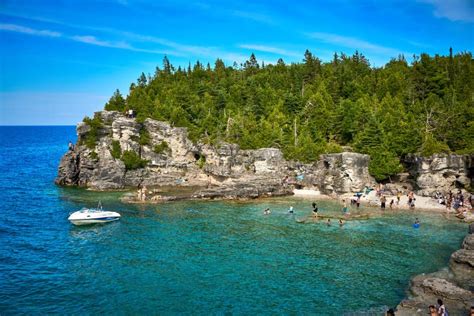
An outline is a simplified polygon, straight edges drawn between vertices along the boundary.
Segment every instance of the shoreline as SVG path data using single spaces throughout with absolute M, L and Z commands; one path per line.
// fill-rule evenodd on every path
M 474 274 L 474 224 L 469 224 L 468 233 L 464 238 L 459 249 L 452 253 L 447 267 L 432 273 L 424 273 L 413 276 L 410 281 L 405 298 L 397 305 L 395 314 L 400 316 L 411 315 L 425 315 L 430 305 L 435 305 L 437 299 L 442 299 L 450 315 L 468 315 L 470 307 L 473 306 L 474 298 L 474 292 L 470 291 L 474 288 L 474 280 L 472 277 Z
M 356 207 L 350 204 L 350 200 L 354 197 L 354 193 L 347 193 L 338 195 L 334 194 L 330 195 L 321 193 L 320 191 L 312 189 L 295 189 L 283 188 L 273 190 L 273 192 L 251 192 L 256 189 L 254 188 L 240 192 L 235 192 L 227 187 L 211 186 L 213 187 L 169 186 L 162 187 L 152 187 L 147 192 L 147 196 L 141 200 L 139 198 L 139 191 L 133 190 L 129 190 L 119 199 L 126 204 L 157 204 L 178 201 L 246 201 L 259 200 L 271 198 L 277 198 L 288 197 L 306 200 L 327 200 L 341 203 L 345 199 L 350 210 Z M 409 211 L 417 210 L 418 211 L 442 214 L 451 215 L 463 222 L 470 223 L 474 222 L 474 215 L 471 210 L 467 210 L 467 215 L 464 219 L 457 216 L 453 208 L 449 212 L 444 205 L 438 204 L 434 198 L 415 195 L 416 206 L 413 209 L 408 206 L 408 199 L 407 195 L 401 196 L 399 205 L 396 204 L 397 197 L 392 195 L 384 195 L 387 199 L 385 211 L 389 212 L 398 210 Z M 380 201 L 374 190 L 369 193 L 362 195 L 360 201 L 362 207 L 380 209 Z M 389 206 L 391 200 L 394 200 L 393 209 Z

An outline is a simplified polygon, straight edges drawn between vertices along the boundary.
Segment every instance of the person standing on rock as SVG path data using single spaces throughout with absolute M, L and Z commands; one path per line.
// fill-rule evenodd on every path
M 402 194 L 400 190 L 398 190 L 397 193 L 397 205 L 401 204 L 400 203 L 401 196 Z
M 448 314 L 442 300 L 440 299 L 437 300 L 438 306 L 438 315 L 441 316 L 448 316 Z
M 68 148 L 71 152 L 72 151 L 74 150 L 74 145 L 70 140 L 68 144 Z
M 431 316 L 438 316 L 438 314 L 435 306 L 434 305 L 430 305 L 429 308 L 429 313 L 427 313 Z

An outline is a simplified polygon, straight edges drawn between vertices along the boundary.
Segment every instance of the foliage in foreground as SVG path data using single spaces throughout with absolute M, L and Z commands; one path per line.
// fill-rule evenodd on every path
M 282 150 L 286 158 L 308 162 L 318 160 L 319 154 L 342 151 L 341 146 L 352 146 L 356 151 L 371 154 L 370 172 L 380 181 L 401 170 L 399 159 L 409 153 L 428 155 L 439 152 L 474 152 L 474 63 L 470 52 L 446 56 L 420 54 L 409 63 L 402 55 L 381 67 L 371 67 L 368 60 L 356 51 L 352 56 L 336 53 L 332 61 L 324 63 L 307 50 L 302 62 L 288 65 L 281 58 L 276 65 L 259 64 L 253 54 L 244 64 L 228 67 L 218 58 L 213 67 L 198 62 L 186 69 L 173 67 L 165 56 L 162 69 L 157 67 L 154 75 L 141 75 L 136 84 L 132 83 L 128 96 L 124 99 L 117 89 L 104 109 L 123 111 L 130 109 L 137 111 L 137 120 L 141 122 L 148 117 L 188 128 L 190 137 L 212 143 L 223 141 L 237 143 L 244 149 L 276 147 Z M 147 135 L 140 135 L 141 144 L 147 142 Z

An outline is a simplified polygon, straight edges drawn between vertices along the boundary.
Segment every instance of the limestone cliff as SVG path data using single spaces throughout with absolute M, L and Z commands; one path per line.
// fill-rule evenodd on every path
M 436 191 L 445 192 L 457 189 L 467 189 L 473 185 L 474 167 L 474 155 L 457 155 L 435 154 L 429 157 L 420 157 L 412 155 L 405 160 L 405 164 L 410 174 L 415 181 L 415 189 L 419 195 L 428 196 L 432 196 Z
M 367 185 L 373 185 L 374 181 L 368 172 L 369 156 L 355 153 L 324 154 L 316 164 L 304 164 L 285 160 L 281 151 L 275 148 L 265 148 L 254 150 L 243 150 L 236 144 L 222 143 L 215 146 L 193 142 L 189 139 L 186 128 L 172 127 L 167 123 L 149 119 L 141 123 L 118 112 L 103 111 L 95 113 L 101 122 L 100 127 L 93 131 L 90 125 L 82 122 L 77 125 L 78 143 L 63 156 L 60 164 L 56 183 L 60 185 L 71 185 L 85 187 L 96 190 L 120 189 L 142 185 L 151 186 L 191 186 L 220 188 L 213 193 L 224 192 L 228 195 L 245 196 L 259 196 L 267 194 L 289 194 L 291 185 L 304 186 L 318 189 L 325 193 L 343 193 L 360 191 Z M 127 168 L 121 156 L 113 155 L 113 147 L 119 147 L 120 153 L 133 152 L 140 159 L 147 162 L 143 168 Z M 95 136 L 95 145 L 89 147 L 85 145 L 92 132 Z M 209 190 L 203 190 L 201 195 L 213 197 Z

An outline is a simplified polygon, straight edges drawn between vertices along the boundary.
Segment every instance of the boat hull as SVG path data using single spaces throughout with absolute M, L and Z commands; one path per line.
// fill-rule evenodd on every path
M 102 224 L 110 222 L 119 220 L 121 218 L 119 217 L 114 217 L 116 218 L 97 219 L 82 219 L 70 220 L 70 222 L 74 225 L 78 226 L 96 224 Z
M 100 211 L 90 210 L 82 210 L 71 214 L 68 219 L 72 224 L 77 225 L 81 225 L 102 224 L 115 221 L 120 220 L 120 214 L 115 212 Z

